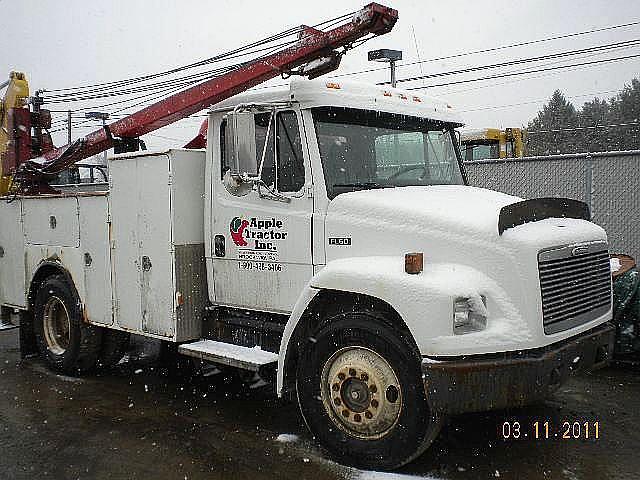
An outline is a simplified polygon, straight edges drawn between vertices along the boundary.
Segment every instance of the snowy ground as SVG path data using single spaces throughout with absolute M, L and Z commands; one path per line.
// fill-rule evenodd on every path
M 387 473 L 363 471 L 334 464 L 313 442 L 301 422 L 296 406 L 276 400 L 267 387 L 242 389 L 214 371 L 210 375 L 190 382 L 169 372 L 157 363 L 152 351 L 143 356 L 133 354 L 112 373 L 80 380 L 54 375 L 35 359 L 19 363 L 16 330 L 0 334 L 0 478 L 5 479 L 189 479 L 279 479 L 410 480 L 417 478 L 433 480 L 493 479 L 541 480 L 546 479 L 635 479 L 640 468 L 640 433 L 639 424 L 640 372 L 631 370 L 609 369 L 573 379 L 544 404 L 523 410 L 467 415 L 451 419 L 429 451 L 399 472 Z M 530 437 L 504 441 L 500 430 L 505 420 L 531 426 L 535 420 L 548 421 L 554 426 L 566 421 L 599 421 L 601 438 L 588 440 L 562 439 L 535 440 Z

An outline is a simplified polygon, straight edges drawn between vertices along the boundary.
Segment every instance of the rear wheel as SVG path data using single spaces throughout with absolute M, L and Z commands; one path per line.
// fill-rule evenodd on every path
M 303 416 L 310 430 L 325 448 L 340 462 L 364 468 L 393 469 L 407 463 L 421 454 L 433 441 L 439 432 L 442 422 L 429 408 L 424 389 L 420 367 L 420 357 L 413 344 L 388 323 L 379 312 L 353 312 L 328 319 L 310 339 L 301 355 L 297 377 L 298 399 Z
M 44 280 L 35 297 L 34 332 L 39 352 L 51 369 L 68 374 L 78 374 L 89 370 L 95 367 L 101 344 L 101 330 L 84 322 L 79 299 L 75 290 L 67 281 L 63 275 L 55 275 Z

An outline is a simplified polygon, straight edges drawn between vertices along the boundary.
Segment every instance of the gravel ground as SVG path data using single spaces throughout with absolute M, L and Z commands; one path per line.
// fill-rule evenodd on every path
M 65 377 L 49 372 L 37 358 L 20 361 L 16 330 L 0 333 L 0 479 L 208 479 L 327 479 L 396 480 L 417 477 L 432 479 L 636 479 L 640 470 L 640 408 L 640 372 L 632 369 L 611 368 L 573 378 L 544 404 L 524 409 L 452 417 L 432 447 L 423 456 L 396 473 L 369 472 L 344 467 L 327 460 L 303 426 L 296 405 L 277 400 L 269 386 L 239 387 L 221 373 L 189 380 L 171 374 L 157 362 L 154 344 L 139 349 L 110 373 L 82 378 Z M 590 422 L 590 439 L 563 439 L 563 422 Z M 534 439 L 534 421 L 549 422 L 549 439 Z M 510 424 L 513 436 L 519 423 L 520 438 L 503 439 L 503 422 Z M 598 422 L 599 438 L 594 439 L 594 422 Z

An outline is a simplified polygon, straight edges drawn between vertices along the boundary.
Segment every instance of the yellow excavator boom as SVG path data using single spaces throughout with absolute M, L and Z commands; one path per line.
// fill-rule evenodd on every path
M 8 113 L 10 109 L 25 107 L 29 94 L 29 86 L 25 74 L 20 72 L 11 72 L 8 81 L 3 85 L 6 85 L 6 91 L 0 105 L 0 196 L 5 195 L 9 190 L 11 186 L 12 177 L 4 175 L 2 158 L 7 150 L 9 138 L 8 131 Z

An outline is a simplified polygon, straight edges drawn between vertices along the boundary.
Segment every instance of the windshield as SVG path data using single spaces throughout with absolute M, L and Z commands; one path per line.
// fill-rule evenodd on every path
M 416 117 L 395 114 L 338 107 L 323 107 L 312 109 L 328 195 L 332 199 L 338 194 L 355 190 L 415 185 L 464 184 L 454 144 L 456 140 L 452 125 Z

